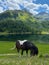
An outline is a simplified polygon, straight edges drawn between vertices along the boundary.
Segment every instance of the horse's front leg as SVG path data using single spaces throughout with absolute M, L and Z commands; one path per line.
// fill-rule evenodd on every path
M 21 53 L 21 55 L 23 55 L 23 51 L 25 50 L 22 50 Z
M 28 50 L 26 50 L 26 53 L 28 57 Z
M 18 57 L 20 57 L 20 53 L 19 55 L 20 49 L 17 49 L 18 55 Z
M 18 54 L 20 50 L 21 49 L 17 49 Z

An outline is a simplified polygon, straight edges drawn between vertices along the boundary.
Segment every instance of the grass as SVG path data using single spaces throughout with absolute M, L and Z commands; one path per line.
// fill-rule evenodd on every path
M 7 53 L 15 53 L 16 50 L 10 50 L 15 44 L 15 42 L 5 41 L 0 41 L 0 54 Z
M 19 52 L 19 55 L 15 49 L 14 50 L 10 50 L 15 44 L 15 42 L 9 41 L 0 41 L 0 54 L 12 54 L 10 53 L 15 54 L 17 55 L 7 55 L 3 56 L 5 55 L 0 56 L 0 65 L 49 65 L 49 57 L 44 56 L 44 55 L 45 55 L 48 54 L 49 56 L 49 44 L 43 43 L 35 42 L 35 44 L 38 48 L 39 50 L 39 54 L 38 56 L 34 56 L 35 57 L 26 56 L 25 52 L 23 56 L 19 56 L 20 54 Z M 42 53 L 43 56 L 41 57 L 39 57 L 39 55 L 41 55 Z
M 0 65 L 49 65 L 49 58 L 45 58 L 43 57 L 44 58 L 35 57 L 37 56 L 33 57 L 24 57 L 12 56 L 5 56 L 1 58 L 0 59 Z

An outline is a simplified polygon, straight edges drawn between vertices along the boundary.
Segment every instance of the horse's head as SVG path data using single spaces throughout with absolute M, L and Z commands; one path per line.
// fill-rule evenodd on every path
M 20 48 L 20 44 L 18 40 L 16 42 L 16 48 Z
M 33 46 L 31 50 L 31 51 L 30 55 L 33 56 L 38 55 L 38 48 L 35 46 Z

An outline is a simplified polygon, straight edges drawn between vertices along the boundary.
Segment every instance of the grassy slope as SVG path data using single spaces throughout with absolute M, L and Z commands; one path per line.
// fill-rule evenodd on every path
M 4 54 L 9 53 L 14 53 L 14 51 L 13 50 L 9 50 L 14 46 L 15 43 L 14 42 L 6 41 L 0 41 L 0 52 L 1 54 L 6 53 Z
M 0 54 L 3 53 L 1 54 L 11 53 L 15 53 L 17 54 L 16 55 L 2 56 L 0 56 L 0 65 L 49 65 L 49 56 L 48 58 L 44 57 L 39 58 L 39 56 L 35 57 L 37 56 L 33 57 L 31 57 L 27 56 L 29 57 L 23 56 L 19 57 L 17 53 L 16 52 L 16 50 L 10 50 L 15 44 L 15 42 L 7 41 L 0 41 Z M 42 43 L 44 44 L 40 43 L 40 44 L 36 42 L 36 44 L 34 45 L 38 46 L 39 52 L 39 54 L 43 53 L 41 54 L 47 54 L 48 53 L 49 55 L 49 44 Z
M 44 58 L 32 57 L 21 57 L 11 56 L 7 56 L 0 59 L 0 65 L 49 65 L 49 58 Z
M 36 57 L 37 56 L 33 57 L 28 57 L 30 56 L 26 57 L 28 56 L 21 56 L 20 58 L 16 52 L 16 50 L 10 50 L 15 44 L 15 42 L 9 41 L 0 41 L 0 54 L 3 53 L 1 54 L 12 53 L 16 53 L 16 55 L 12 55 L 4 56 L 0 56 L 0 65 L 49 65 L 49 58 L 43 57 L 39 58 L 38 56 Z M 36 41 L 36 46 L 38 46 L 39 50 L 39 54 L 43 53 L 41 54 L 47 54 L 48 53 L 49 55 L 49 44 L 44 44 L 46 43 L 42 44 L 38 44 Z
M 16 50 L 10 50 L 13 46 L 14 48 L 15 42 L 7 41 L 0 41 L 0 54 L 3 53 L 16 53 Z M 40 45 L 37 41 L 35 45 L 38 47 L 39 51 L 39 54 L 43 53 L 42 54 L 48 53 L 49 55 L 49 44 L 46 44 L 42 43 L 44 44 L 40 43 Z

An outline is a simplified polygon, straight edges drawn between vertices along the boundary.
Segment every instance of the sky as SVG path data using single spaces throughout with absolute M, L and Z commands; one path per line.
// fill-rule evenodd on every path
M 25 9 L 31 13 L 35 15 L 39 13 L 44 12 L 49 13 L 49 0 L 0 0 L 0 13 L 1 13 L 7 10 L 21 10 Z

